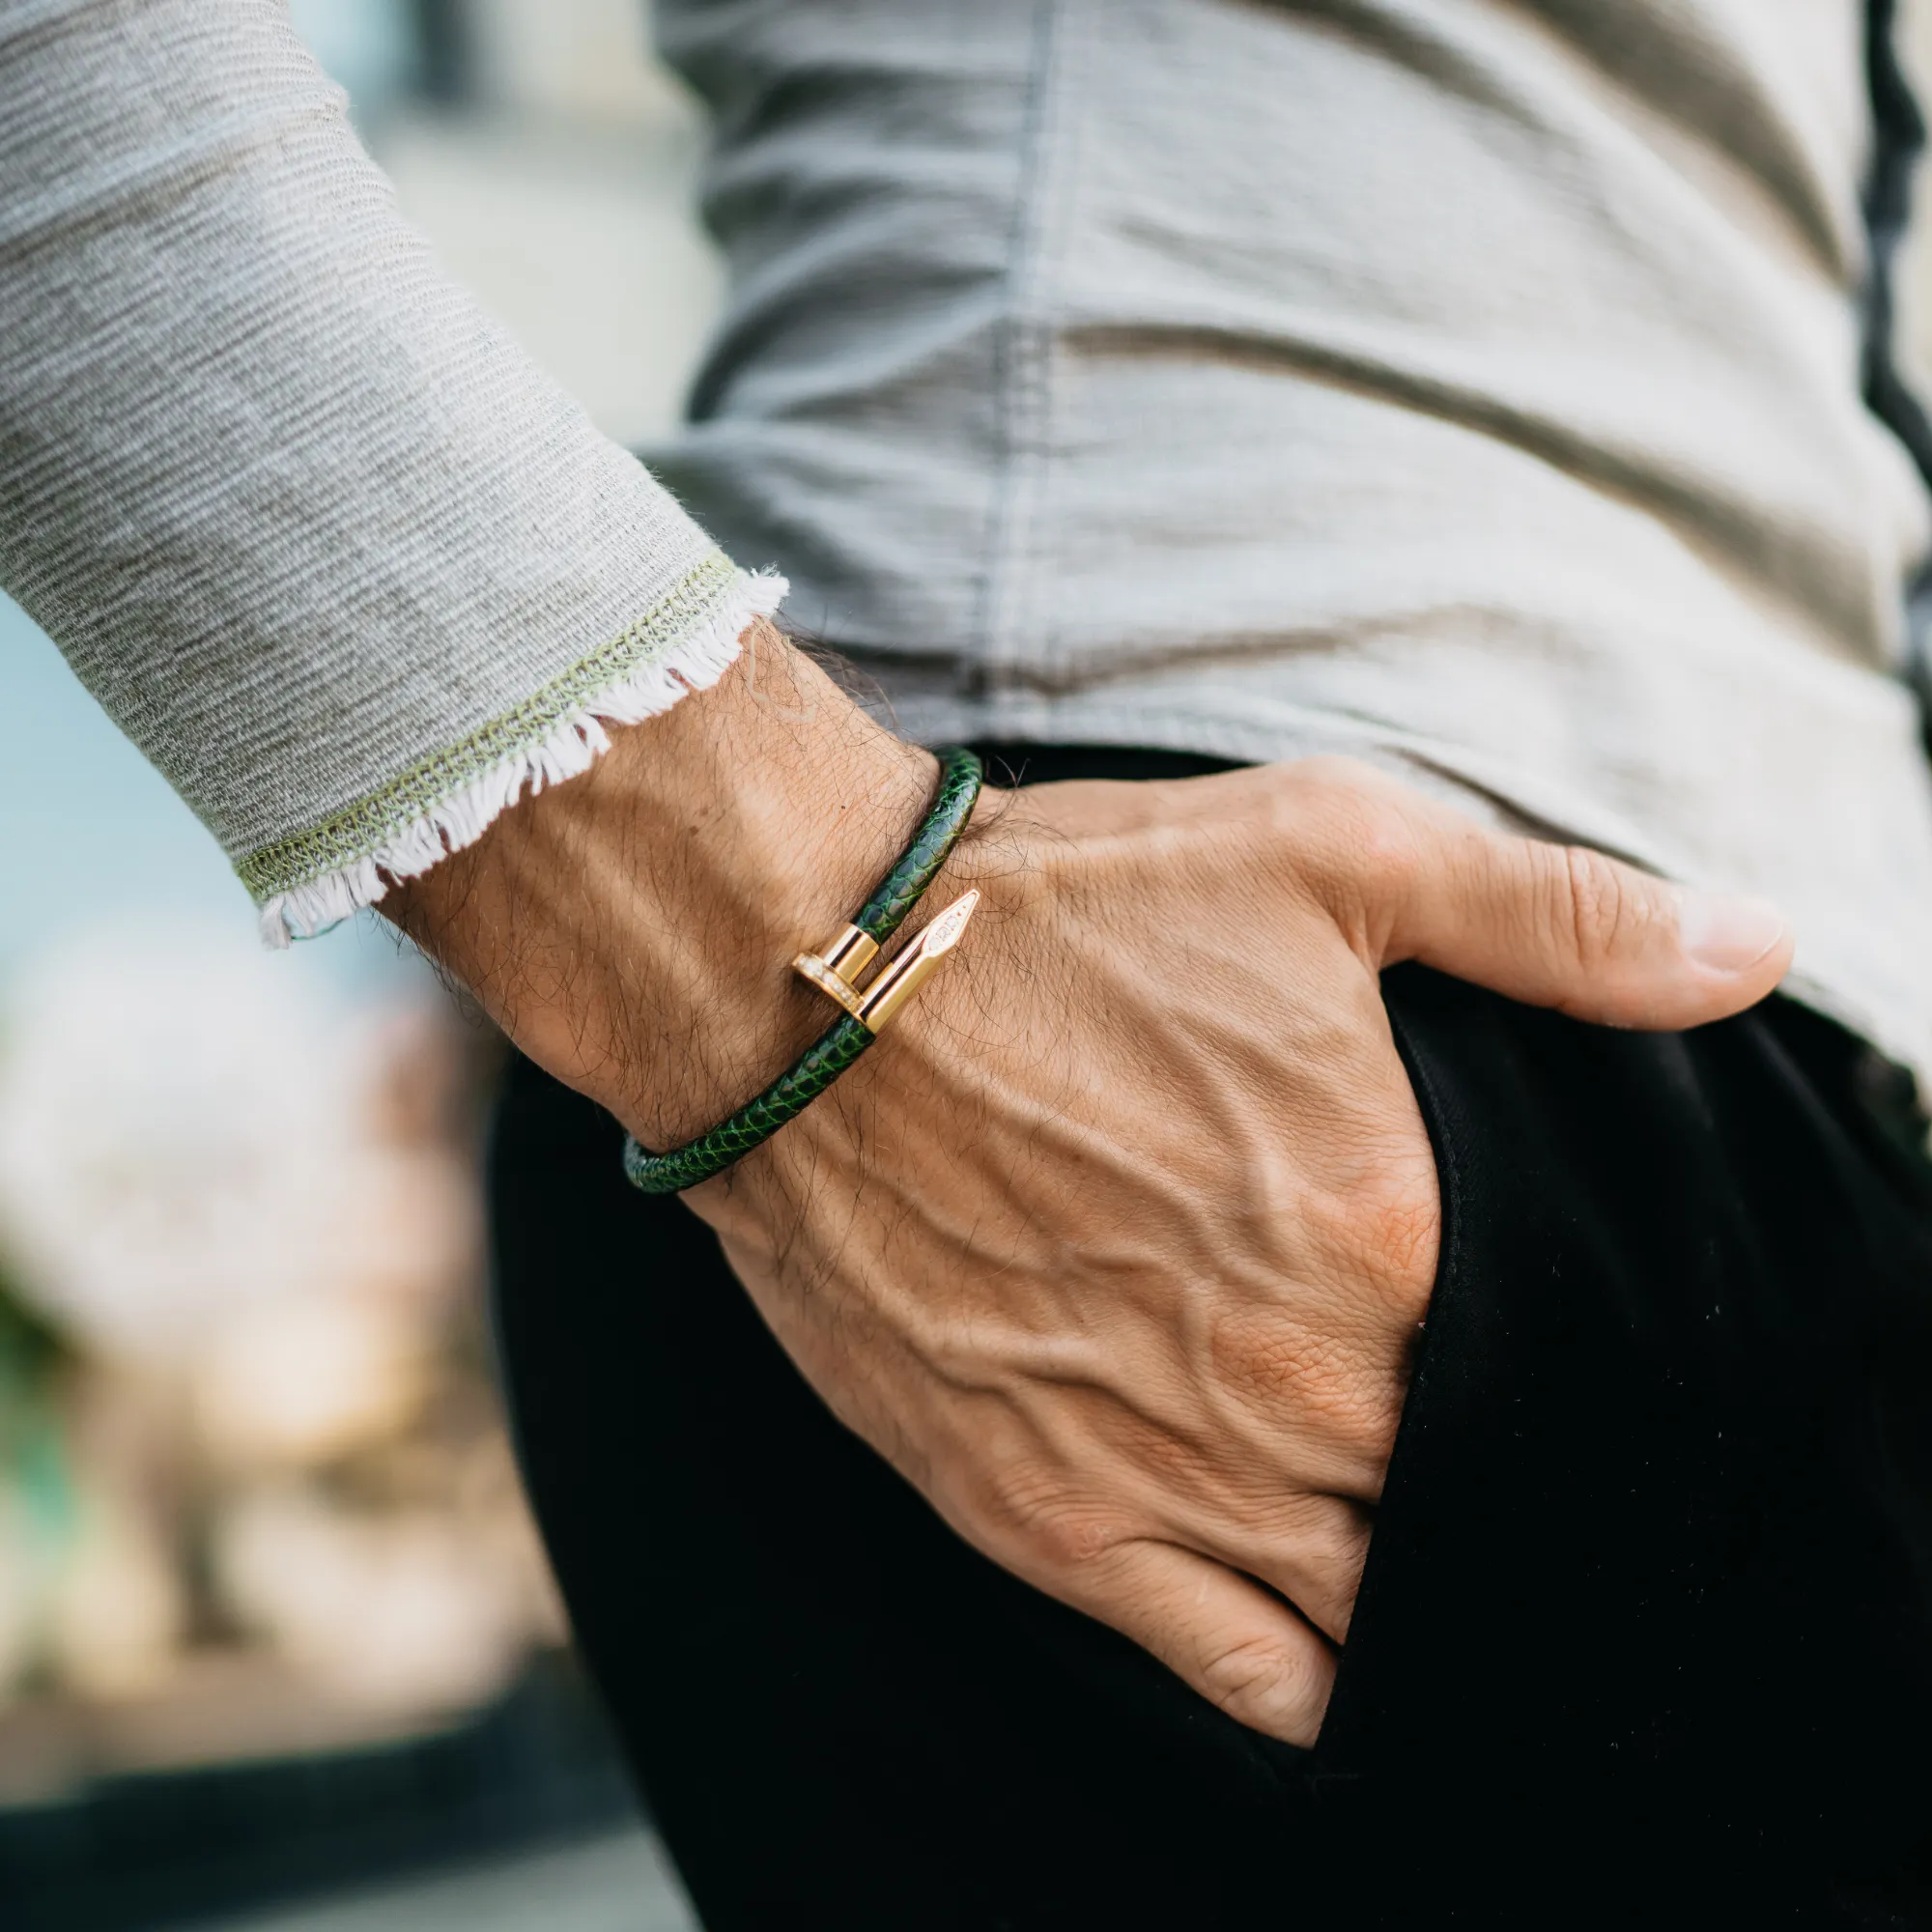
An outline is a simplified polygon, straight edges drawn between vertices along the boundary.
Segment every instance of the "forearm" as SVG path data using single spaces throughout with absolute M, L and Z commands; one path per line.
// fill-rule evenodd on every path
M 825 1002 L 788 971 L 792 954 L 833 932 L 884 872 L 929 801 L 934 761 L 871 720 L 770 625 L 761 623 L 717 688 L 620 735 L 593 771 L 506 812 L 477 844 L 391 894 L 383 909 L 467 985 L 526 1053 L 618 1114 L 652 1147 L 670 1146 L 697 1132 L 761 1088 L 829 1021 Z

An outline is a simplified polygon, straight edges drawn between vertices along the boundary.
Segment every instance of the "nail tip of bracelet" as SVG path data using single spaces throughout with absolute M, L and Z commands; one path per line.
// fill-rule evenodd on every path
M 980 891 L 976 887 L 939 912 L 922 936 L 927 953 L 939 953 L 949 951 L 958 942 L 980 898 Z

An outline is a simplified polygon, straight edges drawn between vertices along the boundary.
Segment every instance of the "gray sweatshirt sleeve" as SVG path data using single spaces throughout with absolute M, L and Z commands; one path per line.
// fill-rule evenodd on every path
M 54 639 L 87 686 L 224 844 L 274 940 L 314 930 L 472 839 L 525 790 L 585 769 L 606 742 L 599 721 L 635 722 L 720 676 L 752 616 L 773 610 L 782 583 L 738 571 L 630 455 L 607 440 L 437 266 L 346 123 L 344 101 L 294 35 L 281 0 L 0 0 L 0 581 Z

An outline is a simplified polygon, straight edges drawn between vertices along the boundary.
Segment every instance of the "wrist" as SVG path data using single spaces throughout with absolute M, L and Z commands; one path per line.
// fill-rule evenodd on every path
M 875 724 L 769 626 L 758 625 L 720 685 L 613 737 L 611 751 L 586 774 L 508 810 L 477 844 L 397 890 L 384 909 L 467 984 L 526 1053 L 617 1114 L 648 1147 L 668 1148 L 702 1130 L 761 1088 L 830 1022 L 825 1001 L 788 970 L 794 952 L 826 940 L 884 873 L 931 798 L 934 761 Z

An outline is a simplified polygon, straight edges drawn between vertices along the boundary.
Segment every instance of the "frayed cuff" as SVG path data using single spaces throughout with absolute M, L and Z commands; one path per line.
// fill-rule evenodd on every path
M 450 854 L 472 844 L 497 816 L 525 796 L 586 771 L 611 744 L 604 725 L 636 724 L 716 683 L 738 654 L 742 636 L 754 620 L 775 613 L 788 587 L 781 576 L 742 572 L 714 555 L 648 615 L 520 706 L 418 764 L 321 825 L 248 854 L 236 868 L 258 901 L 262 939 L 273 949 L 312 935 L 382 898 L 392 881 L 420 875 Z

